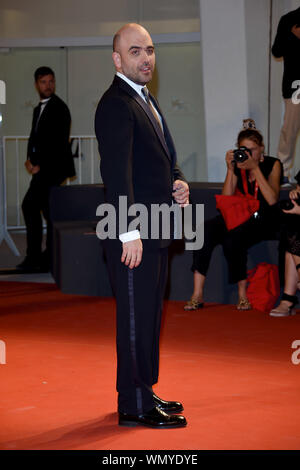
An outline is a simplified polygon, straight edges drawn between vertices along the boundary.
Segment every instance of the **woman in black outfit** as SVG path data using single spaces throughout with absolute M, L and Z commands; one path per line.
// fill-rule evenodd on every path
M 247 152 L 248 159 L 241 163 L 233 163 L 233 150 L 229 150 L 226 155 L 227 172 L 222 192 L 223 195 L 233 195 L 237 189 L 244 194 L 241 170 L 246 170 L 246 175 L 249 193 L 255 196 L 260 202 L 260 207 L 257 213 L 246 222 L 231 231 L 227 230 L 223 217 L 220 215 L 205 222 L 204 227 L 204 245 L 202 249 L 194 251 L 193 256 L 194 288 L 191 300 L 185 305 L 184 310 L 194 310 L 203 307 L 203 292 L 206 275 L 213 250 L 217 244 L 222 244 L 225 256 L 228 264 L 229 282 L 238 284 L 238 294 L 239 298 L 237 308 L 241 310 L 249 310 L 251 306 L 246 296 L 247 274 L 247 251 L 249 247 L 263 240 L 278 238 L 277 230 L 279 225 L 277 204 L 282 176 L 282 165 L 278 159 L 264 155 L 264 146 L 262 134 L 256 129 L 249 128 L 241 131 L 238 136 L 237 141 L 238 147 L 246 147 L 251 153 Z
M 282 317 L 296 314 L 294 307 L 298 302 L 298 299 L 296 295 L 297 288 L 300 289 L 300 207 L 299 203 L 294 202 L 300 197 L 300 170 L 295 178 L 297 182 L 297 187 L 290 192 L 289 196 L 293 204 L 293 208 L 288 211 L 283 211 L 287 214 L 284 219 L 283 236 L 283 240 L 286 252 L 285 253 L 285 273 L 284 292 L 281 298 L 279 305 L 270 312 L 270 315 L 276 317 Z

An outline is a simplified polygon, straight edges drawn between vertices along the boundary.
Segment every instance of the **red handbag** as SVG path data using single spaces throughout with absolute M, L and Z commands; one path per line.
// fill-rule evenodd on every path
M 279 273 L 277 265 L 261 262 L 253 269 L 248 271 L 248 275 L 247 280 L 248 284 L 247 289 L 247 297 L 252 305 L 252 307 L 263 312 L 268 313 L 274 306 L 280 294 L 280 288 Z
M 246 177 L 246 170 L 241 170 L 243 185 L 245 194 L 243 194 L 236 188 L 235 194 L 230 196 L 226 195 L 215 195 L 216 201 L 216 207 L 220 210 L 228 230 L 232 230 L 247 221 L 253 214 L 259 210 L 260 203 L 257 198 L 258 190 L 258 184 L 255 182 L 254 196 L 250 194 L 249 195 Z

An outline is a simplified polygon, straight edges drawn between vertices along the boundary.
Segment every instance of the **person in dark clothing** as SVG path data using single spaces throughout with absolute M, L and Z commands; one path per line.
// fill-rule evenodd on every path
M 251 150 L 251 155 L 247 151 L 248 159 L 242 163 L 233 163 L 233 150 L 229 150 L 226 154 L 227 173 L 222 192 L 223 195 L 233 195 L 237 189 L 245 195 L 241 170 L 246 170 L 245 174 L 249 193 L 255 196 L 260 202 L 259 210 L 246 222 L 232 230 L 228 230 L 221 215 L 209 220 L 204 223 L 204 246 L 199 250 L 193 252 L 194 289 L 191 299 L 185 306 L 185 310 L 194 310 L 203 307 L 203 293 L 205 280 L 213 250 L 218 244 L 222 244 L 225 256 L 228 264 L 229 282 L 238 284 L 238 292 L 239 298 L 237 306 L 238 310 L 249 310 L 251 306 L 246 296 L 247 274 L 247 251 L 249 247 L 263 240 L 278 238 L 277 232 L 279 224 L 277 216 L 279 210 L 276 205 L 279 194 L 282 172 L 282 165 L 278 159 L 264 155 L 264 147 L 263 138 L 258 130 L 249 128 L 241 131 L 238 136 L 237 141 L 238 147 L 244 146 Z
M 300 6 L 297 10 L 292 11 L 281 17 L 274 43 L 272 47 L 272 54 L 277 58 L 283 57 L 284 64 L 284 68 L 282 84 L 282 92 L 285 104 L 285 109 L 284 122 L 281 130 L 277 154 L 278 158 L 282 161 L 284 170 L 285 182 L 288 182 L 293 164 L 297 135 L 300 129 L 300 106 L 299 99 L 293 99 L 293 95 L 297 95 L 299 86 L 300 74 Z
M 29 138 L 25 166 L 27 170 L 32 176 L 30 186 L 23 200 L 22 207 L 27 233 L 27 248 L 26 257 L 22 263 L 17 266 L 18 270 L 29 272 L 38 270 L 49 271 L 50 251 L 49 197 L 51 187 L 60 185 L 66 178 L 76 175 L 69 141 L 71 118 L 68 107 L 55 93 L 55 76 L 53 70 L 48 67 L 39 67 L 34 74 L 36 89 L 40 97 L 40 103 L 34 109 L 31 133 Z M 46 251 L 42 254 L 42 222 L 41 211 L 47 223 Z
M 297 182 L 297 187 L 290 192 L 289 196 L 293 203 L 293 208 L 290 210 L 285 210 L 283 211 L 286 215 L 284 219 L 283 236 L 283 241 L 285 249 L 285 274 L 284 291 L 282 295 L 278 306 L 271 310 L 270 316 L 277 317 L 283 317 L 293 315 L 296 313 L 295 306 L 298 302 L 298 298 L 296 294 L 297 289 L 300 289 L 300 221 L 299 217 L 300 213 L 300 206 L 298 200 L 300 196 L 300 170 L 295 178 Z
M 155 65 L 155 51 L 151 36 L 143 27 L 137 24 L 126 24 L 114 36 L 112 55 L 116 73 L 112 84 L 102 97 L 98 105 L 95 117 L 95 129 L 101 157 L 101 173 L 106 192 L 106 200 L 116 211 L 116 220 L 119 220 L 119 202 L 122 195 L 127 201 L 127 212 L 135 203 L 149 209 L 156 204 L 172 205 L 172 198 L 181 206 L 189 202 L 189 187 L 176 163 L 176 150 L 169 130 L 158 103 L 146 86 L 151 80 Z M 152 387 L 157 383 L 159 370 L 159 341 L 163 299 L 167 276 L 168 247 L 172 240 L 161 236 L 155 239 L 144 235 L 141 230 L 123 230 L 121 224 L 116 227 L 117 236 L 103 240 L 110 276 L 117 303 L 117 380 L 119 425 L 126 426 L 142 425 L 157 428 L 181 427 L 186 425 L 186 418 L 177 414 L 184 409 L 180 402 L 163 400 L 155 394 Z

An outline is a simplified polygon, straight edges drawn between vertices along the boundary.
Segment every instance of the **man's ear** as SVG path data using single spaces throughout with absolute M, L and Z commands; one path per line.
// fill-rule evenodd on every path
M 119 53 L 117 52 L 113 52 L 112 54 L 112 58 L 115 66 L 117 70 L 118 69 L 121 69 L 121 57 Z

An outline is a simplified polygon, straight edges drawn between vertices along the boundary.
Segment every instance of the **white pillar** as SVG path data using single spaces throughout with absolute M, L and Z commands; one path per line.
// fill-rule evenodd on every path
M 237 134 L 242 126 L 242 119 L 249 117 L 246 50 L 245 15 L 244 0 L 199 0 L 200 6 L 200 25 L 205 113 L 206 139 L 206 150 L 208 173 L 208 181 L 224 181 L 226 169 L 225 162 L 225 156 L 226 150 L 234 148 Z

